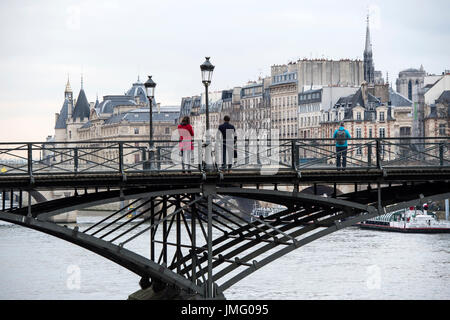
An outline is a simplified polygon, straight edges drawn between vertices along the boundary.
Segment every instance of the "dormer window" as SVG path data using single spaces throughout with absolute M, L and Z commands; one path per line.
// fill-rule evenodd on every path
M 356 120 L 362 120 L 361 116 L 361 112 L 357 112 L 356 115 Z
M 380 112 L 380 118 L 379 116 L 380 120 L 381 121 L 385 121 L 385 116 L 384 112 Z

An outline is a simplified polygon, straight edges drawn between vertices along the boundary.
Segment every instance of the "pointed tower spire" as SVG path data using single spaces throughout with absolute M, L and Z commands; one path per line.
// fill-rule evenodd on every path
M 367 15 L 366 38 L 365 47 L 365 51 L 363 52 L 370 53 L 372 52 L 372 47 L 370 35 L 370 29 L 369 12 Z
M 364 54 L 363 52 L 364 58 L 364 80 L 368 83 L 374 83 L 375 77 L 373 59 L 372 45 L 370 36 L 370 32 L 369 13 L 368 12 L 367 16 L 366 39 L 365 44 Z
M 70 85 L 69 76 L 68 74 L 67 81 L 65 89 L 65 93 L 72 92 L 71 86 Z
M 71 110 L 73 102 L 73 93 L 71 88 L 69 79 L 69 75 L 68 74 L 67 82 L 65 87 L 64 96 L 66 101 L 67 99 L 68 103 L 68 109 L 69 107 L 68 113 L 71 113 L 72 110 Z

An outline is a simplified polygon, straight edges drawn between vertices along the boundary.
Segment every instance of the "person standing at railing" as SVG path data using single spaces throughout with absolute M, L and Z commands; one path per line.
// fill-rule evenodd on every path
M 333 138 L 336 139 L 336 165 L 338 170 L 345 170 L 346 166 L 346 160 L 348 144 L 347 139 L 348 139 L 352 138 L 348 130 L 344 128 L 344 122 L 341 122 L 340 125 L 339 129 L 337 129 L 334 133 Z M 341 157 L 342 159 L 342 168 L 341 165 Z
M 222 169 L 224 170 L 228 167 L 228 172 L 230 172 L 233 162 L 235 146 L 237 138 L 236 134 L 236 130 L 234 126 L 230 122 L 230 118 L 227 114 L 224 118 L 224 123 L 219 126 L 218 128 L 222 135 Z
M 186 168 L 190 174 L 191 172 L 190 168 L 191 164 L 191 156 L 193 149 L 194 151 L 193 142 L 194 132 L 192 127 L 190 124 L 190 119 L 188 116 L 184 116 L 181 122 L 178 126 L 178 130 L 180 138 L 179 148 L 180 148 L 182 160 L 182 169 L 184 174 Z

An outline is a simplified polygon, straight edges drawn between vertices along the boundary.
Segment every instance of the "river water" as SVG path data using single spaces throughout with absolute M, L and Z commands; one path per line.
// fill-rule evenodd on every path
M 430 299 L 435 300 L 450 299 L 450 234 L 406 234 L 364 230 L 352 226 L 327 236 L 298 249 L 264 267 L 224 292 L 227 299 L 238 300 L 300 300 L 342 299 L 346 300 L 377 299 L 385 300 L 390 299 Z M 131 272 L 100 256 L 62 240 L 36 231 L 6 223 L 0 221 L 0 299 L 107 299 L 127 299 L 128 295 L 139 289 L 139 277 Z M 135 250 L 142 253 L 149 252 L 148 237 L 139 237 L 133 245 Z M 81 230 L 91 223 L 91 217 L 79 217 L 78 224 Z

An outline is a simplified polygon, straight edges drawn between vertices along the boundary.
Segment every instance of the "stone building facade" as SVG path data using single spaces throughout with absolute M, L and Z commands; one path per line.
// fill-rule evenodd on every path
M 271 114 L 271 129 L 275 129 L 278 130 L 280 139 L 298 138 L 298 117 L 297 113 L 298 105 L 298 80 L 297 73 L 291 64 L 290 67 L 282 68 L 276 68 L 272 67 L 272 79 L 269 92 L 270 96 Z M 278 73 L 283 70 L 285 72 Z M 289 71 L 289 69 L 293 70 L 295 71 Z
M 131 146 L 137 149 L 124 157 L 124 163 L 135 163 L 143 160 L 144 155 L 136 150 L 142 147 L 148 146 L 148 141 L 150 137 L 150 119 L 148 99 L 146 98 L 144 84 L 138 81 L 123 95 L 112 95 L 104 96 L 102 102 L 89 103 L 82 86 L 77 99 L 73 100 L 73 95 L 69 81 L 66 86 L 64 103 L 59 113 L 55 114 L 55 135 L 46 140 L 53 142 L 54 152 L 46 152 L 44 159 L 55 162 L 63 161 L 73 156 L 56 151 L 60 147 L 81 147 L 92 146 L 92 142 L 99 142 L 95 145 L 100 148 L 107 145 L 106 141 L 137 141 Z M 171 140 L 172 133 L 177 130 L 177 124 L 179 116 L 179 106 L 160 107 L 159 103 L 154 103 L 152 118 L 153 122 L 153 140 Z M 89 161 L 98 161 L 103 158 L 118 157 L 118 151 L 106 150 L 100 150 L 80 158 L 80 164 Z M 58 142 L 65 142 L 70 144 L 58 144 Z
M 425 131 L 425 136 L 430 137 L 441 137 L 450 136 L 450 87 L 448 90 L 444 90 L 435 102 L 431 104 L 425 106 L 425 117 L 424 121 Z
M 357 60 L 343 59 L 339 60 L 319 59 L 299 59 L 298 61 L 283 65 L 273 65 L 271 68 L 271 74 L 273 81 L 279 80 L 273 78 L 279 76 L 280 76 L 286 73 L 296 72 L 297 87 L 298 93 L 319 86 L 359 86 L 364 80 L 363 65 L 363 61 L 356 59 Z
M 271 115 L 270 102 L 268 98 L 268 94 L 267 85 L 270 83 L 268 79 L 259 78 L 258 81 L 251 81 L 241 88 L 239 120 L 237 123 L 237 128 L 243 130 L 249 137 L 252 136 L 255 138 L 263 132 L 263 130 L 267 132 L 270 131 L 270 123 Z
M 337 87 L 324 86 L 323 88 L 308 90 L 298 94 L 298 118 L 299 138 L 317 138 L 321 137 L 321 130 L 320 132 L 322 113 L 331 109 L 342 96 L 346 96 L 354 93 L 360 88 L 356 87 Z
M 418 97 L 420 88 L 424 88 L 424 80 L 427 74 L 422 65 L 420 69 L 416 69 L 412 68 L 406 69 L 400 72 L 396 81 L 396 91 L 406 97 L 414 103 L 418 103 Z
M 339 99 L 334 107 L 328 111 L 322 112 L 321 127 L 321 136 L 330 139 L 332 145 L 327 148 L 330 153 L 334 152 L 334 147 L 333 134 L 339 127 L 340 122 L 344 122 L 344 126 L 349 132 L 352 138 L 358 138 L 367 140 L 360 142 L 349 141 L 349 147 L 348 156 L 353 162 L 360 163 L 367 163 L 369 154 L 373 164 L 374 162 L 374 149 L 370 151 L 366 144 L 373 138 L 385 138 L 406 137 L 411 136 L 413 123 L 412 112 L 412 102 L 401 95 L 390 89 L 388 85 L 370 85 L 364 82 L 361 87 L 356 93 Z M 382 160 L 393 160 L 401 153 L 404 148 L 398 146 L 398 141 L 392 140 L 392 143 L 388 142 L 382 142 Z M 330 159 L 332 163 L 335 159 Z M 307 153 L 303 156 L 307 157 Z

